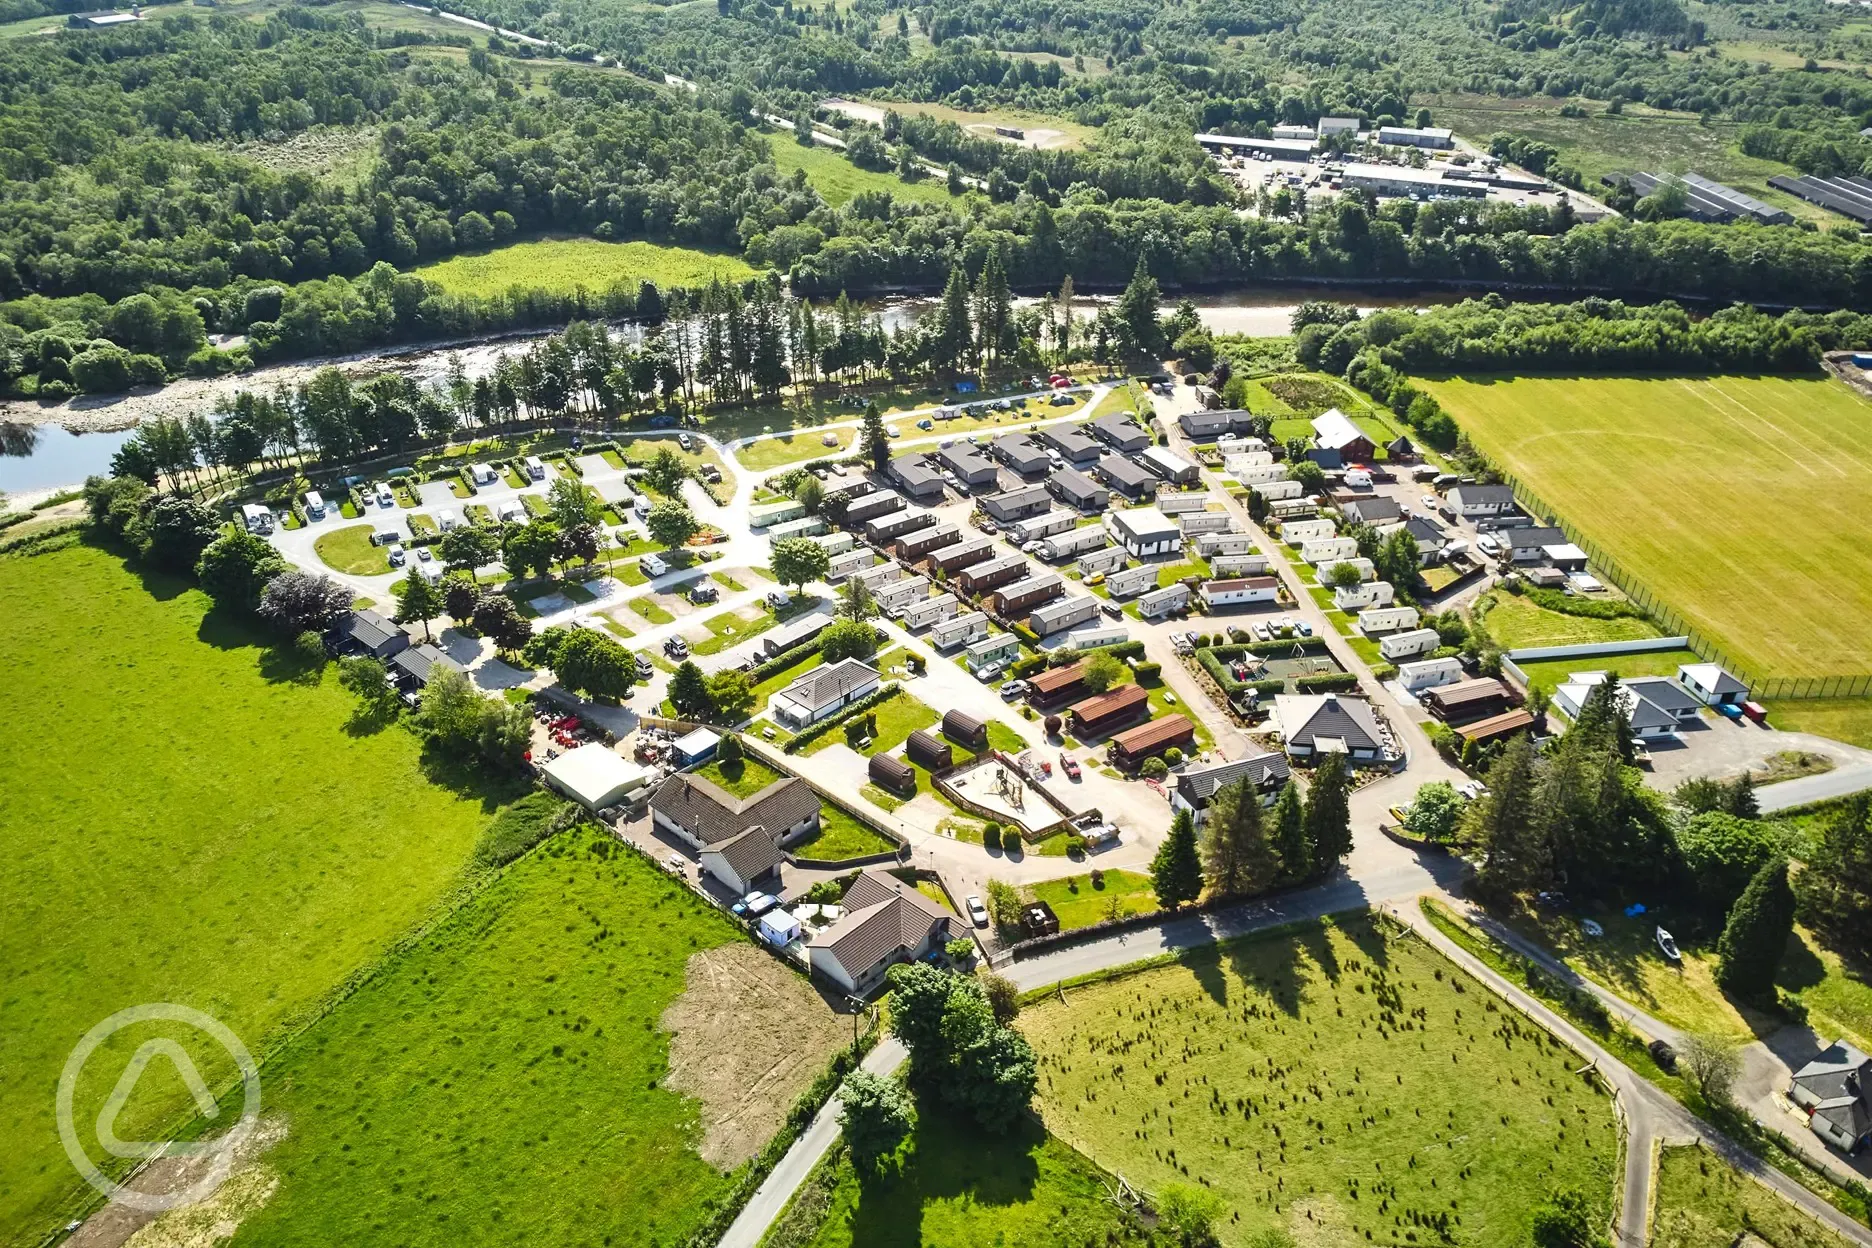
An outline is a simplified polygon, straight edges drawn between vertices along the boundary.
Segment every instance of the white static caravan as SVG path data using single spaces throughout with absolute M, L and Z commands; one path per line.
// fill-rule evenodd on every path
M 1083 576 L 1088 576 L 1101 572 L 1109 574 L 1123 568 L 1128 561 L 1128 554 L 1120 547 L 1106 547 L 1081 556 L 1077 562 L 1076 567 Z
M 1291 545 L 1299 545 L 1306 542 L 1336 537 L 1338 533 L 1335 520 L 1327 518 L 1311 518 L 1283 522 L 1279 529 L 1280 540 Z
M 902 566 L 893 561 L 886 561 L 855 577 L 875 596 L 883 586 L 903 578 L 906 574 Z
M 927 597 L 931 584 L 926 576 L 916 575 L 886 583 L 873 590 L 874 600 L 882 611 L 893 618 L 898 618 L 920 600 Z
M 1270 452 L 1263 450 L 1255 450 L 1224 455 L 1224 470 L 1226 474 L 1240 479 L 1241 475 L 1272 466 L 1276 462 Z
M 989 620 L 984 612 L 974 611 L 940 621 L 933 625 L 929 638 L 932 644 L 941 649 L 972 644 L 989 637 Z
M 1156 587 L 1158 569 L 1152 564 L 1111 573 L 1104 584 L 1113 598 L 1129 598 Z
M 1204 511 L 1213 500 L 1213 496 L 1206 492 L 1168 493 L 1158 499 L 1156 505 L 1164 514 L 1172 516 L 1194 512 Z
M 1201 586 L 1199 593 L 1206 611 L 1212 611 L 1262 603 L 1272 604 L 1278 600 L 1279 579 L 1269 576 L 1210 580 Z
M 1419 613 L 1415 608 L 1406 606 L 1368 608 L 1356 615 L 1355 622 L 1360 631 L 1369 637 L 1413 629 L 1418 626 L 1420 619 Z
M 953 593 L 945 593 L 938 596 L 917 601 L 905 612 L 903 621 L 906 628 L 915 629 L 931 626 L 956 616 L 959 609 L 959 601 Z
M 1097 618 L 1099 613 L 1099 600 L 1091 595 L 1067 596 L 1043 605 L 1028 616 L 1027 624 L 1037 635 L 1047 636 Z
M 1010 632 L 984 638 L 968 645 L 964 652 L 964 664 L 972 672 L 978 672 L 989 666 L 1009 661 L 1019 656 L 1021 649 L 1019 638 Z
M 820 516 L 804 516 L 775 525 L 767 530 L 767 537 L 776 542 L 793 538 L 818 536 L 824 534 L 827 528 L 826 521 Z
M 781 502 L 754 507 L 748 512 L 750 527 L 757 530 L 799 519 L 807 514 L 805 505 L 797 500 L 787 500 Z
M 1194 542 L 1198 555 L 1212 559 L 1218 556 L 1233 556 L 1250 555 L 1256 553 L 1256 542 L 1252 535 L 1244 533 L 1223 532 L 1199 535 Z
M 826 580 L 830 584 L 839 584 L 850 578 L 874 567 L 876 562 L 876 555 L 867 548 L 855 548 L 831 557 Z
M 1253 488 L 1267 501 L 1276 504 L 1274 510 L 1277 515 L 1280 511 L 1278 504 L 1305 501 L 1304 485 L 1299 480 L 1286 479 L 1278 481 L 1266 482 Z
M 1264 464 L 1244 465 L 1241 471 L 1229 474 L 1242 484 L 1253 487 L 1263 484 L 1288 479 L 1288 469 L 1285 464 Z
M 1215 444 L 1217 452 L 1225 457 L 1231 454 L 1265 452 L 1265 444 L 1261 439 L 1246 435 L 1230 434 L 1218 438 Z
M 1465 675 L 1460 660 L 1453 655 L 1442 658 L 1422 660 L 1399 665 L 1397 679 L 1404 688 L 1413 693 L 1458 682 L 1464 679 Z
M 1435 629 L 1419 629 L 1410 631 L 1394 633 L 1381 639 L 1379 644 L 1381 656 L 1394 662 L 1432 653 L 1441 646 L 1440 636 Z
M 1053 561 L 1061 560 L 1106 547 L 1110 540 L 1101 525 L 1089 525 L 1054 535 L 1042 541 L 1039 553 L 1042 558 Z
M 1188 513 L 1178 517 L 1179 526 L 1186 537 L 1209 533 L 1226 532 L 1234 527 L 1233 515 L 1225 511 L 1202 511 Z
M 1076 511 L 1054 510 L 1043 515 L 1009 525 L 1007 531 L 1010 540 L 1019 544 L 1064 533 L 1076 528 L 1080 517 Z
M 1341 564 L 1348 565 L 1359 571 L 1362 582 L 1374 582 L 1377 578 L 1376 569 L 1370 560 L 1362 557 L 1355 557 L 1321 565 L 1317 569 L 1316 578 L 1321 585 L 1327 585 L 1329 575 L 1333 569 Z
M 1082 650 L 1121 644 L 1129 640 L 1128 629 L 1121 627 L 1111 627 L 1084 631 L 1074 634 L 1069 640 L 1073 649 Z
M 1143 594 L 1137 601 L 1139 613 L 1144 619 L 1156 619 L 1187 608 L 1190 600 L 1190 586 L 1180 583 Z
M 816 535 L 813 540 L 830 556 L 835 556 L 853 549 L 856 539 L 851 533 L 841 531 Z
M 1317 505 L 1313 499 L 1304 495 L 1278 496 L 1263 490 L 1263 497 L 1269 501 L 1271 514 L 1277 519 L 1293 518 L 1314 514 L 1317 510 Z M 1295 482 L 1287 484 L 1299 485 Z
M 1300 545 L 1300 556 L 1303 561 L 1316 567 L 1327 566 L 1359 557 L 1359 548 L 1356 540 L 1349 537 L 1334 537 L 1311 540 Z
M 1266 575 L 1271 568 L 1267 556 L 1256 554 L 1236 555 L 1221 555 L 1210 558 L 1211 573 L 1216 577 L 1223 578 Z
M 1354 612 L 1371 607 L 1388 607 L 1395 599 L 1394 587 L 1387 581 L 1371 581 L 1352 586 L 1336 587 L 1333 592 L 1334 604 L 1339 611 Z

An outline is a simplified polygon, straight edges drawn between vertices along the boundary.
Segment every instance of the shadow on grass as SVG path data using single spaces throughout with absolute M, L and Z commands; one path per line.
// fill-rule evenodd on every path
M 460 759 L 449 756 L 434 745 L 425 743 L 420 763 L 425 779 L 462 797 L 479 801 L 484 812 L 491 814 L 529 791 L 532 786 L 524 775 L 496 771 L 480 759 Z
M 1035 1154 L 1046 1142 L 1045 1129 L 1025 1117 L 1004 1136 L 984 1133 L 963 1115 L 921 1096 L 917 1125 L 899 1169 L 864 1184 L 851 1221 L 851 1242 L 855 1245 L 910 1248 L 923 1244 L 923 1209 L 930 1201 L 966 1199 L 972 1205 L 990 1207 L 1015 1205 L 1032 1200 L 1040 1174 Z
M 104 530 L 94 528 L 87 531 L 82 540 L 84 544 L 120 559 L 126 571 L 140 583 L 144 591 L 160 602 L 172 601 L 196 586 L 191 577 L 154 566 L 142 559 L 128 543 L 113 537 Z

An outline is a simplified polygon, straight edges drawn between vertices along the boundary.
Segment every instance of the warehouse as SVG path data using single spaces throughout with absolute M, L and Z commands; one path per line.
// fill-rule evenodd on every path
M 1406 146 L 1439 150 L 1446 150 L 1454 147 L 1452 131 L 1444 128 L 1415 128 L 1391 126 L 1380 126 L 1376 140 L 1383 146 Z
M 1484 184 L 1459 180 L 1449 180 L 1438 170 L 1354 162 L 1347 165 L 1342 176 L 1343 185 L 1348 188 L 1368 191 L 1377 196 L 1428 199 L 1444 197 L 1486 198 L 1489 188 Z
M 1655 193 L 1659 187 L 1674 178 L 1680 183 L 1685 198 L 1684 215 L 1693 220 L 1722 223 L 1746 219 L 1765 224 L 1787 224 L 1793 221 L 1792 215 L 1744 193 L 1693 173 L 1677 175 L 1648 172 L 1609 174 L 1600 179 L 1605 185 L 1616 188 L 1621 182 L 1629 183 L 1632 190 L 1641 197 Z
M 1311 139 L 1283 138 L 1259 139 L 1217 134 L 1199 134 L 1195 136 L 1197 143 L 1212 154 L 1245 157 L 1252 155 L 1265 155 L 1271 159 L 1299 162 L 1307 162 L 1318 147 L 1317 142 Z

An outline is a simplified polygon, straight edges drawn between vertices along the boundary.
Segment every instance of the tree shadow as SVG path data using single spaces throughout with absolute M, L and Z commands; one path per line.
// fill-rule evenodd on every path
M 491 813 L 526 793 L 532 785 L 523 775 L 499 772 L 480 759 L 460 759 L 451 757 L 434 744 L 425 742 L 418 762 L 427 781 L 462 797 L 478 801 L 484 813 Z
M 159 602 L 172 601 L 196 586 L 191 578 L 152 566 L 138 556 L 129 544 L 101 530 L 95 528 L 85 531 L 82 543 L 120 560 L 125 570 L 139 582 L 146 593 Z
M 1790 992 L 1797 992 L 1817 986 L 1826 979 L 1828 972 L 1826 965 L 1801 931 L 1796 930 L 1791 936 L 1775 978 L 1777 986 Z M 1864 979 L 1843 964 L 1842 971 L 1849 978 Z
M 1336 924 L 1338 928 L 1374 966 L 1384 967 L 1390 964 L 1389 939 L 1385 931 L 1381 929 L 1378 911 L 1367 910 L 1362 913 L 1347 916 Z
M 851 1224 L 851 1242 L 856 1245 L 911 1248 L 923 1243 L 923 1208 L 931 1201 L 964 1199 L 975 1206 L 1004 1207 L 1031 1201 L 1040 1176 L 1036 1153 L 1046 1144 L 1046 1129 L 1025 1116 L 1003 1136 L 983 1132 L 964 1114 L 936 1103 L 927 1093 L 920 1098 L 918 1122 L 900 1169 L 864 1184 Z

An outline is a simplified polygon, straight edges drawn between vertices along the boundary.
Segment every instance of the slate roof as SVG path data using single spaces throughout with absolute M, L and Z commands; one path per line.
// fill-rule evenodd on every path
M 1044 471 L 1050 462 L 1045 450 L 1039 446 L 1026 434 L 1006 434 L 994 440 L 991 447 L 996 456 L 1017 471 L 1027 473 Z
M 1291 774 L 1287 758 L 1281 753 L 1263 753 L 1186 772 L 1177 778 L 1177 792 L 1194 807 L 1202 809 L 1220 788 L 1246 780 L 1259 790 L 1287 780 Z
M 1073 462 L 1080 462 L 1099 455 L 1104 449 L 1101 443 L 1076 429 L 1045 429 L 1038 436 L 1056 447 L 1064 457 Z
M 1841 1039 L 1793 1074 L 1793 1082 L 1814 1101 L 1813 1114 L 1844 1130 L 1853 1138 L 1863 1137 L 1872 1127 L 1872 1059 Z
M 1509 486 L 1504 484 L 1479 485 L 1458 485 L 1450 491 L 1453 500 L 1455 495 L 1460 495 L 1459 506 L 1488 505 L 1505 505 L 1514 503 L 1513 489 Z
M 383 615 L 373 610 L 366 609 L 353 612 L 340 628 L 349 638 L 368 649 L 374 650 L 388 642 L 402 631 L 400 627 Z
M 1624 686 L 1643 699 L 1667 711 L 1678 713 L 1693 713 L 1702 706 L 1702 702 L 1675 680 L 1667 676 L 1632 677 L 1623 681 Z
M 1382 749 L 1382 741 L 1374 712 L 1365 700 L 1331 694 L 1319 695 L 1279 695 L 1276 699 L 1276 714 L 1288 745 L 1299 743 L 1311 748 L 1321 738 L 1342 740 L 1347 749 Z
M 1400 519 L 1403 511 L 1398 503 L 1386 496 L 1359 499 L 1339 504 L 1339 510 L 1348 521 L 1376 525 Z
M 880 679 L 878 672 L 860 660 L 848 658 L 837 663 L 814 669 L 778 691 L 776 695 L 802 704 L 814 711 L 840 701 L 857 688 Z
M 808 948 L 825 948 L 855 981 L 901 949 L 913 949 L 922 943 L 936 926 L 949 922 L 949 912 L 913 887 L 885 874 L 868 870 L 860 873 L 843 896 L 844 915 L 812 938 Z
M 1122 412 L 1109 412 L 1089 422 L 1085 428 L 1106 442 L 1128 451 L 1141 449 L 1151 443 L 1150 434 Z
M 811 787 L 797 777 L 785 776 L 746 798 L 737 798 L 708 780 L 690 773 L 675 773 L 665 780 L 650 798 L 650 808 L 694 835 L 698 841 L 711 848 L 739 835 L 755 823 L 773 829 L 776 835 L 818 813 L 821 801 Z
M 1555 527 L 1532 526 L 1505 530 L 1497 536 L 1503 539 L 1511 550 L 1542 547 L 1563 544 L 1567 541 L 1563 531 Z
M 1053 494 L 1064 500 L 1077 501 L 1081 500 L 1094 501 L 1108 495 L 1107 489 L 1079 470 L 1069 468 L 1053 475 L 1049 480 L 1048 487 Z
M 1128 457 L 1117 454 L 1106 454 L 1098 461 L 1097 470 L 1106 482 L 1115 488 L 1131 493 L 1141 493 L 1156 486 L 1157 477 Z
M 763 825 L 754 825 L 718 844 L 710 845 L 710 851 L 719 853 L 742 881 L 750 881 L 779 867 L 785 860 L 775 832 Z
M 389 666 L 394 670 L 408 676 L 420 684 L 426 685 L 438 669 L 452 669 L 458 672 L 463 670 L 459 664 L 434 645 L 426 643 L 399 652 L 389 660 Z
M 911 453 L 898 456 L 890 461 L 890 473 L 907 489 L 914 493 L 932 492 L 942 488 L 940 473 L 928 463 L 928 459 L 921 453 Z

